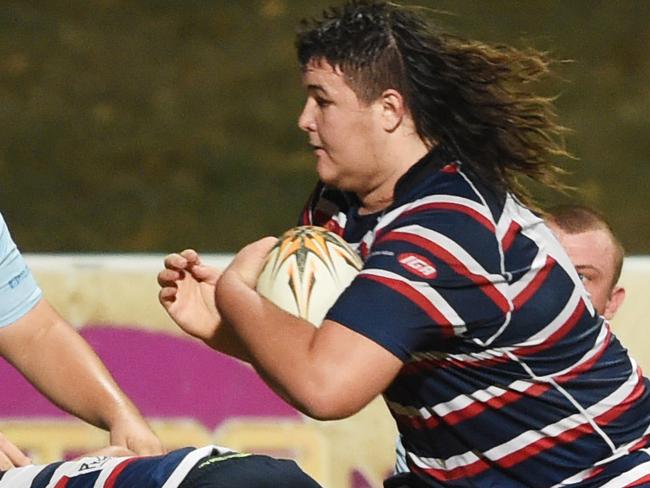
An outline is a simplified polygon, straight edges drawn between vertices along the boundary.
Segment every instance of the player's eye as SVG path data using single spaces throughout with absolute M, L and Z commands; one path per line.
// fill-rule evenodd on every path
M 326 107 L 331 104 L 331 101 L 318 97 L 317 96 L 316 101 L 317 105 L 322 108 L 325 107 Z
M 578 275 L 579 278 L 583 284 L 589 281 L 589 277 L 584 274 L 579 272 Z

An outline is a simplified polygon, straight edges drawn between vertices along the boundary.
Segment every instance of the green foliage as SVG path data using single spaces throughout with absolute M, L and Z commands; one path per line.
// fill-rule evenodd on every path
M 278 234 L 292 225 L 315 180 L 312 157 L 295 122 L 303 100 L 293 47 L 294 30 L 301 18 L 318 12 L 330 2 L 310 0 L 47 0 L 2 1 L 0 11 L 0 207 L 23 251 L 135 252 L 165 252 L 191 246 L 204 251 L 233 251 L 264 234 Z M 469 37 L 549 50 L 558 58 L 574 60 L 558 67 L 561 78 L 549 82 L 546 91 L 560 94 L 557 104 L 561 122 L 575 130 L 567 144 L 579 160 L 561 162 L 571 174 L 568 181 L 579 188 L 579 193 L 564 197 L 538 190 L 542 202 L 572 199 L 596 206 L 607 215 L 631 253 L 650 253 L 650 227 L 644 215 L 650 201 L 646 187 L 650 179 L 650 55 L 650 2 L 578 0 L 474 1 L 420 1 L 446 13 L 438 14 L 444 26 Z

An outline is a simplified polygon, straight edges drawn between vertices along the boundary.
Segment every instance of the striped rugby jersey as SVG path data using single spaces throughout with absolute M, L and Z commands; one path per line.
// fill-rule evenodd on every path
M 162 456 L 140 457 L 107 457 L 103 456 L 85 457 L 78 460 L 41 465 L 33 465 L 12 469 L 4 473 L 0 481 L 0 488 L 177 488 L 190 471 L 202 459 L 209 455 L 227 453 L 232 451 L 214 446 L 206 446 L 198 449 L 186 448 L 176 450 Z
M 598 317 L 572 264 L 543 221 L 509 195 L 501 197 L 484 187 L 457 162 L 451 162 L 442 151 L 434 151 L 413 167 L 397 184 L 394 204 L 378 214 L 359 215 L 357 197 L 319 184 L 301 216 L 301 224 L 321 225 L 343 236 L 362 256 L 366 265 L 326 316 L 371 339 L 405 362 L 403 368 L 383 395 L 400 431 L 397 471 L 411 472 L 428 486 L 486 486 L 505 487 L 598 486 L 620 475 L 628 480 L 610 486 L 628 486 L 629 478 L 641 480 L 650 473 L 650 459 L 643 450 L 650 444 L 650 400 L 648 382 L 602 318 Z

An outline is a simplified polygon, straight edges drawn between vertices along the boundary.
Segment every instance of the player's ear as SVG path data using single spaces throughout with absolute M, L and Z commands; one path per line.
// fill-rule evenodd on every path
M 384 130 L 391 132 L 395 131 L 402 123 L 407 112 L 404 98 L 401 93 L 394 89 L 386 89 L 381 95 L 379 100 L 378 100 L 381 105 L 382 122 Z
M 607 301 L 603 315 L 607 320 L 611 320 L 613 318 L 617 311 L 624 301 L 626 292 L 624 287 L 618 285 L 613 288 Z

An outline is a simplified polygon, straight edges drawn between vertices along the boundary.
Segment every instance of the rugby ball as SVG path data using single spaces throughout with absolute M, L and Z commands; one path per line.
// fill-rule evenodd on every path
M 260 294 L 288 312 L 305 319 L 316 326 L 320 326 L 327 312 L 360 270 L 363 264 L 356 252 L 340 237 L 324 228 L 315 226 L 298 226 L 289 230 L 282 235 L 267 257 L 257 283 L 257 290 Z

